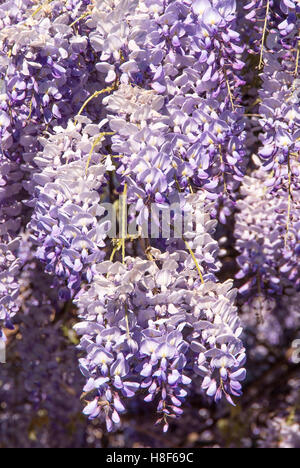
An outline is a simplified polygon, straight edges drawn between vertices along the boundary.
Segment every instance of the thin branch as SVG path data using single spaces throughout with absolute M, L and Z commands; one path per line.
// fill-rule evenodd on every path
M 202 284 L 205 284 L 203 276 L 198 262 L 193 251 L 192 250 L 188 242 L 183 238 L 184 241 L 186 246 L 189 251 L 189 252 L 192 257 L 198 272 Z
M 258 68 L 260 71 L 263 67 L 263 55 L 264 47 L 266 36 L 267 30 L 268 20 L 270 9 L 270 0 L 267 0 L 266 13 L 264 23 L 262 38 L 261 44 L 260 57 Z

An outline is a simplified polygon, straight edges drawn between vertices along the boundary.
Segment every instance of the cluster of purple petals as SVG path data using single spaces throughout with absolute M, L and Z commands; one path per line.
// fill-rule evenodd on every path
M 262 292 L 268 295 L 282 295 L 283 288 L 289 285 L 299 290 L 299 257 L 300 253 L 299 246 L 300 221 L 299 178 L 299 164 L 291 160 L 290 166 L 291 178 L 291 185 L 287 185 L 287 166 L 282 167 L 278 178 L 281 182 L 280 187 L 276 192 L 271 192 L 269 186 L 270 176 L 262 166 L 253 173 L 251 177 L 245 177 L 241 192 L 243 197 L 238 203 L 239 211 L 236 215 L 235 235 L 236 239 L 236 247 L 240 254 L 237 260 L 240 269 L 236 277 L 244 283 L 240 288 L 241 292 L 245 294 Z
M 88 154 L 92 144 L 90 140 L 88 130 L 93 133 L 99 131 L 98 125 L 91 125 L 85 134 L 86 142 L 82 138 L 82 134 L 78 133 L 74 127 L 69 136 L 69 150 L 66 141 L 63 142 L 64 148 L 64 158 L 74 160 L 66 164 L 61 163 L 59 145 L 54 146 L 54 142 L 58 140 L 60 135 L 58 130 L 57 138 L 53 138 L 52 152 L 50 153 L 51 144 L 48 140 L 44 150 L 46 157 L 42 154 L 36 158 L 36 162 L 41 166 L 41 171 L 34 176 L 36 184 L 34 202 L 34 209 L 29 226 L 32 234 L 31 238 L 37 246 L 36 255 L 38 259 L 45 263 L 45 271 L 55 275 L 62 280 L 66 280 L 67 287 L 60 290 L 62 298 L 68 299 L 69 295 L 78 291 L 83 281 L 91 282 L 95 272 L 95 266 L 102 261 L 105 256 L 103 249 L 110 226 L 110 222 L 101 222 L 101 218 L 105 211 L 104 207 L 100 205 L 100 195 L 106 183 L 105 175 L 106 169 L 110 170 L 110 165 L 106 160 L 102 165 L 97 158 L 89 162 Z M 52 160 L 48 166 L 49 155 Z M 78 148 L 74 147 L 78 142 Z
M 245 16 L 247 20 L 251 22 L 257 33 L 254 43 L 249 43 L 250 52 L 259 58 L 260 78 L 262 82 L 258 88 L 255 104 L 251 108 L 252 118 L 256 123 L 256 130 L 259 126 L 261 146 L 258 151 L 266 169 L 272 174 L 269 181 L 269 186 L 276 186 L 281 182 L 277 180 L 277 174 L 282 165 L 289 166 L 290 160 L 297 158 L 300 149 L 299 140 L 300 133 L 299 118 L 299 34 L 300 21 L 299 16 L 300 7 L 297 1 L 288 1 L 274 2 L 269 0 L 265 1 L 250 2 L 245 8 L 250 12 Z M 253 80 L 257 79 L 252 75 Z
M 117 133 L 112 138 L 112 150 L 121 155 L 117 172 L 121 184 L 127 183 L 130 200 L 147 217 L 147 205 L 151 200 L 166 205 L 169 196 L 179 189 L 185 193 L 192 188 L 205 190 L 216 203 L 216 210 L 221 221 L 225 223 L 247 163 L 244 145 L 245 138 L 243 112 L 240 96 L 240 87 L 244 84 L 241 74 L 244 64 L 240 58 L 244 49 L 235 28 L 236 6 L 234 1 L 222 2 L 205 0 L 196 2 L 156 2 L 124 3 L 120 2 L 116 7 L 92 14 L 87 26 L 97 26 L 89 35 L 92 46 L 101 58 L 96 67 L 108 84 L 119 82 L 120 88 L 103 101 L 109 112 L 116 114 L 109 117 L 111 129 Z M 105 28 L 98 25 L 107 24 Z
M 1 320 L 17 309 L 17 305 L 11 305 L 17 298 L 18 269 L 16 267 L 15 250 L 10 252 L 11 243 L 25 226 L 30 218 L 31 210 L 25 203 L 28 197 L 27 191 L 32 192 L 35 185 L 33 175 L 39 170 L 33 160 L 41 146 L 38 138 L 74 112 L 73 105 L 79 109 L 86 96 L 81 90 L 87 76 L 85 64 L 80 54 L 85 52 L 86 39 L 69 38 L 70 29 L 67 22 L 87 6 L 87 2 L 77 2 L 77 12 L 72 2 L 62 8 L 61 2 L 55 1 L 39 5 L 32 1 L 12 0 L 1 4 L 0 9 L 0 137 L 1 142 L 0 159 L 0 226 L 1 256 L 1 276 Z M 59 106 L 64 109 L 61 113 Z
M 285 47 L 283 47 L 280 38 L 280 30 L 268 35 L 267 44 L 268 49 L 265 53 L 265 64 L 262 76 L 263 83 L 259 94 L 261 102 L 259 106 L 259 112 L 260 116 L 259 121 L 263 131 L 261 135 L 262 146 L 259 150 L 259 155 L 262 159 L 267 170 L 276 172 L 274 176 L 270 181 L 270 184 L 276 185 L 277 181 L 276 174 L 277 167 L 281 165 L 289 165 L 290 160 L 295 159 L 299 153 L 300 147 L 299 141 L 300 135 L 299 98 L 297 91 L 299 84 L 299 78 L 297 72 L 297 65 L 295 62 L 295 48 L 297 48 L 298 41 L 296 32 L 300 25 L 300 20 L 298 20 L 298 26 L 294 25 L 293 32 L 284 39 Z
M 96 267 L 98 272 L 90 288 L 78 296 L 79 315 L 82 321 L 74 329 L 82 336 L 79 348 L 88 354 L 80 360 L 81 371 L 88 380 L 85 389 L 88 403 L 84 411 L 91 419 L 100 416 L 105 419 L 108 430 L 120 424 L 120 414 L 125 411 L 127 398 L 133 397 L 137 391 L 144 396 L 145 402 L 155 402 L 158 415 L 157 423 L 162 423 L 166 432 L 170 419 L 181 415 L 183 402 L 190 391 L 193 376 L 201 376 L 203 394 L 218 401 L 224 396 L 233 404 L 232 396 L 241 396 L 241 382 L 245 377 L 245 352 L 240 337 L 242 330 L 234 302 L 236 293 L 232 288 L 232 282 L 221 283 L 209 281 L 202 285 L 197 271 L 188 268 L 188 254 L 183 251 L 162 254 L 159 250 L 151 248 L 151 260 L 134 259 L 126 256 L 125 264 L 104 262 Z
M 11 320 L 18 310 L 18 304 L 17 300 L 19 295 L 19 291 L 20 285 L 18 280 L 20 265 L 20 263 L 17 257 L 18 240 L 15 240 L 8 243 L 1 243 L 0 246 L 0 339 L 5 340 L 5 336 L 1 330 L 2 326 L 9 329 L 13 328 L 12 320 Z

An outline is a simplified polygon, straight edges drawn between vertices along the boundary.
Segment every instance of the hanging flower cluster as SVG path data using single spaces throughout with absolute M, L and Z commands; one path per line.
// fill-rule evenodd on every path
M 299 180 L 299 165 L 291 161 L 290 168 L 291 183 L 287 185 L 287 167 L 282 168 L 280 174 L 280 188 L 274 193 L 270 193 L 269 188 L 270 176 L 261 167 L 254 172 L 251 177 L 245 177 L 241 192 L 243 197 L 238 203 L 239 211 L 236 215 L 235 235 L 237 240 L 236 246 L 241 255 L 237 259 L 240 269 L 237 278 L 243 280 L 242 292 L 247 293 L 260 292 L 264 291 L 268 294 L 281 294 L 284 287 L 289 286 L 299 289 L 300 272 L 299 267 L 300 215 Z
M 232 403 L 231 395 L 240 395 L 241 389 L 240 381 L 245 378 L 245 371 L 242 367 L 245 361 L 245 351 L 239 337 L 242 331 L 233 302 L 235 296 L 231 282 L 222 284 L 209 281 L 201 285 L 198 275 L 188 268 L 186 254 L 182 253 L 162 254 L 159 250 L 151 249 L 152 260 L 133 259 L 126 256 L 125 264 L 105 262 L 98 266 L 98 272 L 90 289 L 78 298 L 79 314 L 83 321 L 74 328 L 82 336 L 80 347 L 87 352 L 87 357 L 80 360 L 81 370 L 88 380 L 84 390 L 89 394 L 94 393 L 94 397 L 84 411 L 92 418 L 104 414 L 108 430 L 120 422 L 119 414 L 125 411 L 126 398 L 133 397 L 137 391 L 142 392 L 146 402 L 156 401 L 159 420 L 167 431 L 169 418 L 176 417 L 182 413 L 181 405 L 187 395 L 194 373 L 203 377 L 202 387 L 206 394 L 218 401 L 224 395 Z

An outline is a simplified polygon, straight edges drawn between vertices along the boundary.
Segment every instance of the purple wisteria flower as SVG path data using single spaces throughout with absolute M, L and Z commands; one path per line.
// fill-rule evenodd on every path
M 298 355 L 300 270 L 299 167 L 300 136 L 299 91 L 299 0 L 105 0 L 50 0 L 7 0 L 0 5 L 0 350 L 7 348 L 7 363 L 0 368 L 0 445 L 49 446 L 111 446 L 148 444 L 148 427 L 156 422 L 169 436 L 163 435 L 162 444 L 176 439 L 176 446 L 296 446 L 299 426 Z M 239 411 L 227 411 L 242 397 L 244 379 L 248 386 Z M 134 438 L 144 413 L 143 433 Z
M 9 243 L 0 243 L 0 325 L 13 330 L 12 318 L 18 310 L 20 305 L 18 302 L 20 284 L 18 280 L 20 263 L 16 257 L 19 244 L 18 240 L 15 240 Z
M 240 268 L 237 278 L 242 280 L 244 284 L 240 289 L 242 293 L 248 293 L 254 290 L 258 292 L 263 291 L 267 294 L 281 294 L 284 286 L 289 284 L 298 289 L 299 285 L 299 188 L 299 171 L 297 162 L 291 159 L 289 168 L 291 172 L 290 185 L 288 181 L 287 169 L 283 168 L 276 173 L 280 182 L 280 188 L 274 193 L 270 193 L 270 185 L 272 188 L 272 181 L 267 173 L 260 167 L 251 178 L 246 176 L 242 189 L 243 200 L 239 201 L 238 206 L 240 211 L 236 216 L 236 225 L 235 232 L 237 249 L 240 253 L 238 264 Z

